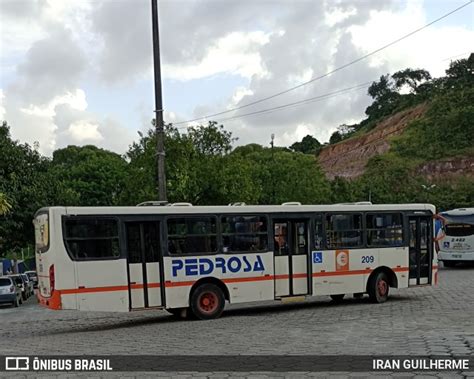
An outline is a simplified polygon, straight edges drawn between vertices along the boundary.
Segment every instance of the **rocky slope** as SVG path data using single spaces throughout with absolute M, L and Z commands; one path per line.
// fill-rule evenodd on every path
M 410 122 L 418 118 L 423 116 L 427 109 L 426 104 L 421 104 L 417 106 L 397 113 L 385 119 L 369 132 L 326 147 L 321 151 L 318 158 L 320 166 L 328 178 L 332 180 L 336 177 L 342 177 L 346 179 L 354 179 L 362 175 L 369 159 L 374 156 L 387 152 L 390 148 L 390 137 L 401 134 Z M 428 173 L 431 169 L 427 166 L 425 170 Z
M 417 173 L 426 177 L 428 181 L 432 182 L 443 181 L 450 181 L 453 179 L 461 177 L 469 177 L 474 178 L 474 157 L 456 157 L 441 160 L 428 162 L 424 164 L 417 169 Z

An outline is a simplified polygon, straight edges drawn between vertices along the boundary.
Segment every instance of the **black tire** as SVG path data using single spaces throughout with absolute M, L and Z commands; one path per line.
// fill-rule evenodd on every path
M 25 302 L 26 301 L 28 297 L 27 296 L 26 292 L 22 293 L 22 298 Z
M 449 267 L 447 268 L 455 267 L 457 262 L 453 261 L 443 261 L 444 268 L 445 267 Z
M 345 294 L 337 294 L 335 295 L 330 295 L 331 299 L 335 302 L 338 303 L 342 302 L 344 297 L 345 297 Z
M 192 293 L 190 299 L 191 310 L 195 317 L 202 320 L 213 319 L 218 318 L 222 314 L 225 304 L 225 298 L 221 289 L 217 286 L 210 283 L 199 285 Z
M 368 293 L 370 298 L 372 302 L 377 303 L 381 303 L 386 302 L 388 298 L 390 285 L 389 286 L 389 281 L 387 275 L 383 272 L 379 272 L 372 276 L 369 281 L 368 288 Z

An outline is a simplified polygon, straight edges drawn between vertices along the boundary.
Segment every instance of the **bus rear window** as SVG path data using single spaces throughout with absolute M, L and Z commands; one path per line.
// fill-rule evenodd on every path
M 445 232 L 447 236 L 458 237 L 464 237 L 474 235 L 474 225 L 470 224 L 449 224 L 445 226 Z
M 49 222 L 48 213 L 42 213 L 37 216 L 34 220 L 35 237 L 36 251 L 42 253 L 48 250 L 49 246 Z

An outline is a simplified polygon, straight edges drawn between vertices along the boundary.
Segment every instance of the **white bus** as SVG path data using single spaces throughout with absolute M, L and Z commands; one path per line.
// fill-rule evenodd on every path
M 440 239 L 439 246 L 440 250 L 438 256 L 440 261 L 447 267 L 452 267 L 458 263 L 474 262 L 474 208 L 460 208 L 440 213 L 444 220 L 444 237 Z
M 437 284 L 437 258 L 434 252 L 433 204 L 375 205 L 364 203 L 332 205 L 301 205 L 297 203 L 286 203 L 280 206 L 196 206 L 180 203 L 173 206 L 103 207 L 53 207 L 40 209 L 35 216 L 36 253 L 40 303 L 52 309 L 74 309 L 92 311 L 130 311 L 148 309 L 165 309 L 174 314 L 195 316 L 201 319 L 217 318 L 222 313 L 226 301 L 230 304 L 273 300 L 298 301 L 310 296 L 328 295 L 338 302 L 348 293 L 360 298 L 366 292 L 375 303 L 387 301 L 390 287 L 397 288 Z

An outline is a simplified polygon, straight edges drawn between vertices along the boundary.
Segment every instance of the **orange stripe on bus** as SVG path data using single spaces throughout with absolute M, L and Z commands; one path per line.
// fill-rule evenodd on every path
M 121 285 L 117 286 L 93 287 L 88 287 L 73 289 L 65 289 L 57 290 L 66 295 L 68 294 L 89 293 L 105 292 L 122 291 L 128 291 L 129 288 L 128 285 Z M 143 289 L 145 285 L 141 284 L 133 284 L 129 286 L 132 289 Z M 161 286 L 160 283 L 151 283 L 146 287 L 151 288 L 156 288 Z
M 317 272 L 312 274 L 313 277 L 332 276 L 337 276 L 356 275 L 360 275 L 372 273 L 373 269 L 364 269 L 362 270 L 343 271 L 323 272 Z M 391 269 L 395 272 L 405 272 L 409 271 L 409 267 L 399 267 Z
M 122 285 L 118 286 L 88 287 L 73 289 L 67 289 L 55 290 L 62 295 L 76 294 L 81 293 L 94 293 L 120 291 L 128 291 L 129 287 L 128 285 Z M 225 283 L 231 283 L 252 282 L 274 280 L 290 279 L 290 274 L 282 274 L 280 275 L 269 275 L 253 277 L 233 278 L 220 279 Z M 312 277 L 335 276 L 358 275 L 368 274 L 372 272 L 372 269 L 364 269 L 362 270 L 342 271 L 324 272 L 326 271 L 312 273 Z M 197 282 L 195 281 L 178 281 L 174 282 L 170 281 L 165 281 L 165 287 L 167 288 L 187 286 L 191 286 Z M 395 272 L 406 272 L 410 269 L 407 267 L 398 267 L 391 269 Z M 298 273 L 291 276 L 296 279 L 307 278 L 307 273 Z M 134 290 L 144 288 L 144 284 L 131 284 L 130 288 Z M 159 283 L 150 283 L 146 286 L 149 288 L 158 288 L 162 285 Z

